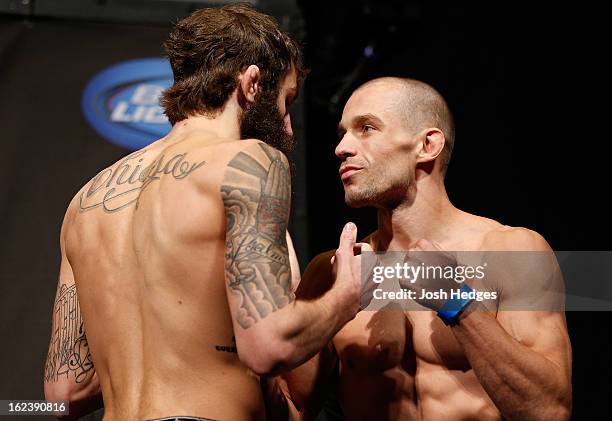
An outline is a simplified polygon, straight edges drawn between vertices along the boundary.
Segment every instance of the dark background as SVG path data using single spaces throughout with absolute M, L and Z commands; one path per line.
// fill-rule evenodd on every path
M 340 227 L 350 219 L 358 224 L 361 236 L 375 229 L 375 213 L 366 209 L 352 210 L 345 207 L 333 151 L 337 142 L 336 128 L 343 105 L 353 89 L 366 80 L 383 75 L 407 76 L 429 82 L 445 96 L 456 118 L 457 139 L 446 182 L 451 201 L 461 209 L 516 226 L 524 226 L 540 232 L 555 250 L 610 250 L 609 102 L 606 61 L 609 50 L 604 12 L 586 2 L 568 5 L 497 2 L 492 6 L 424 1 L 302 1 L 297 2 L 260 2 L 260 8 L 276 15 L 284 26 L 302 38 L 312 71 L 293 119 L 299 132 L 298 169 L 292 227 L 302 265 L 322 250 L 336 248 Z M 42 371 L 49 335 L 51 310 L 59 263 L 59 230 L 64 210 L 73 194 L 92 175 L 128 152 L 101 139 L 83 118 L 80 108 L 81 93 L 91 77 L 102 69 L 122 60 L 160 55 L 171 21 L 199 6 L 196 2 L 30 1 L 0 1 L 0 50 L 0 228 L 5 241 L 0 242 L 0 373 L 0 399 L 42 399 Z M 602 418 L 606 412 L 610 375 L 610 313 L 570 312 L 567 317 L 573 349 L 574 419 Z M 363 55 L 369 45 L 374 55 Z

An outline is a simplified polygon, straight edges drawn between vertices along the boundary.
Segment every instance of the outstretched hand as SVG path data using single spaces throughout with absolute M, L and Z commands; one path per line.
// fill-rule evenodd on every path
M 356 242 L 357 234 L 357 227 L 352 222 L 348 222 L 344 227 L 339 240 L 339 246 L 335 254 L 331 257 L 332 271 L 335 282 L 340 284 L 347 289 L 354 308 L 356 312 L 367 307 L 372 297 L 372 293 L 371 289 L 377 285 L 371 283 L 362 282 L 362 273 L 370 273 L 373 268 L 364 268 L 362 272 L 362 252 L 373 252 L 373 250 L 369 243 L 360 243 Z

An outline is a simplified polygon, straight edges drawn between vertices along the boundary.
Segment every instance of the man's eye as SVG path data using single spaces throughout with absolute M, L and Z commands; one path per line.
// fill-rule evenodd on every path
M 373 126 L 369 125 L 363 125 L 362 128 L 362 133 L 367 133 L 374 130 L 375 128 Z

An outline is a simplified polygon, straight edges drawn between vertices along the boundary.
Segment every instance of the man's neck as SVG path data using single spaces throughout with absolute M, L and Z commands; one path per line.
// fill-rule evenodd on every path
M 230 98 L 223 111 L 214 117 L 198 116 L 191 116 L 179 122 L 174 125 L 168 137 L 182 137 L 197 132 L 211 138 L 236 140 L 240 139 L 240 130 L 237 105 Z
M 418 239 L 425 239 L 442 244 L 449 238 L 450 227 L 462 212 L 453 206 L 448 197 L 442 181 L 429 176 L 419 178 L 416 183 L 416 188 L 411 191 L 411 197 L 393 209 L 379 208 L 378 213 L 378 229 L 374 236 L 377 250 L 393 249 L 398 250 L 408 250 Z

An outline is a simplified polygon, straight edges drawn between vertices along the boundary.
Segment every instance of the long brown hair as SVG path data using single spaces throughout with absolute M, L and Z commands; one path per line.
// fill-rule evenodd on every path
M 263 90 L 276 90 L 282 78 L 292 67 L 296 69 L 299 83 L 306 74 L 300 49 L 296 41 L 281 29 L 275 19 L 257 11 L 247 4 L 234 4 L 218 8 L 207 8 L 199 10 L 177 23 L 164 45 L 174 74 L 174 84 L 162 94 L 161 103 L 172 125 L 192 115 L 201 114 L 213 117 L 222 110 L 238 83 L 238 75 L 250 65 L 255 63 L 260 69 L 260 85 Z

